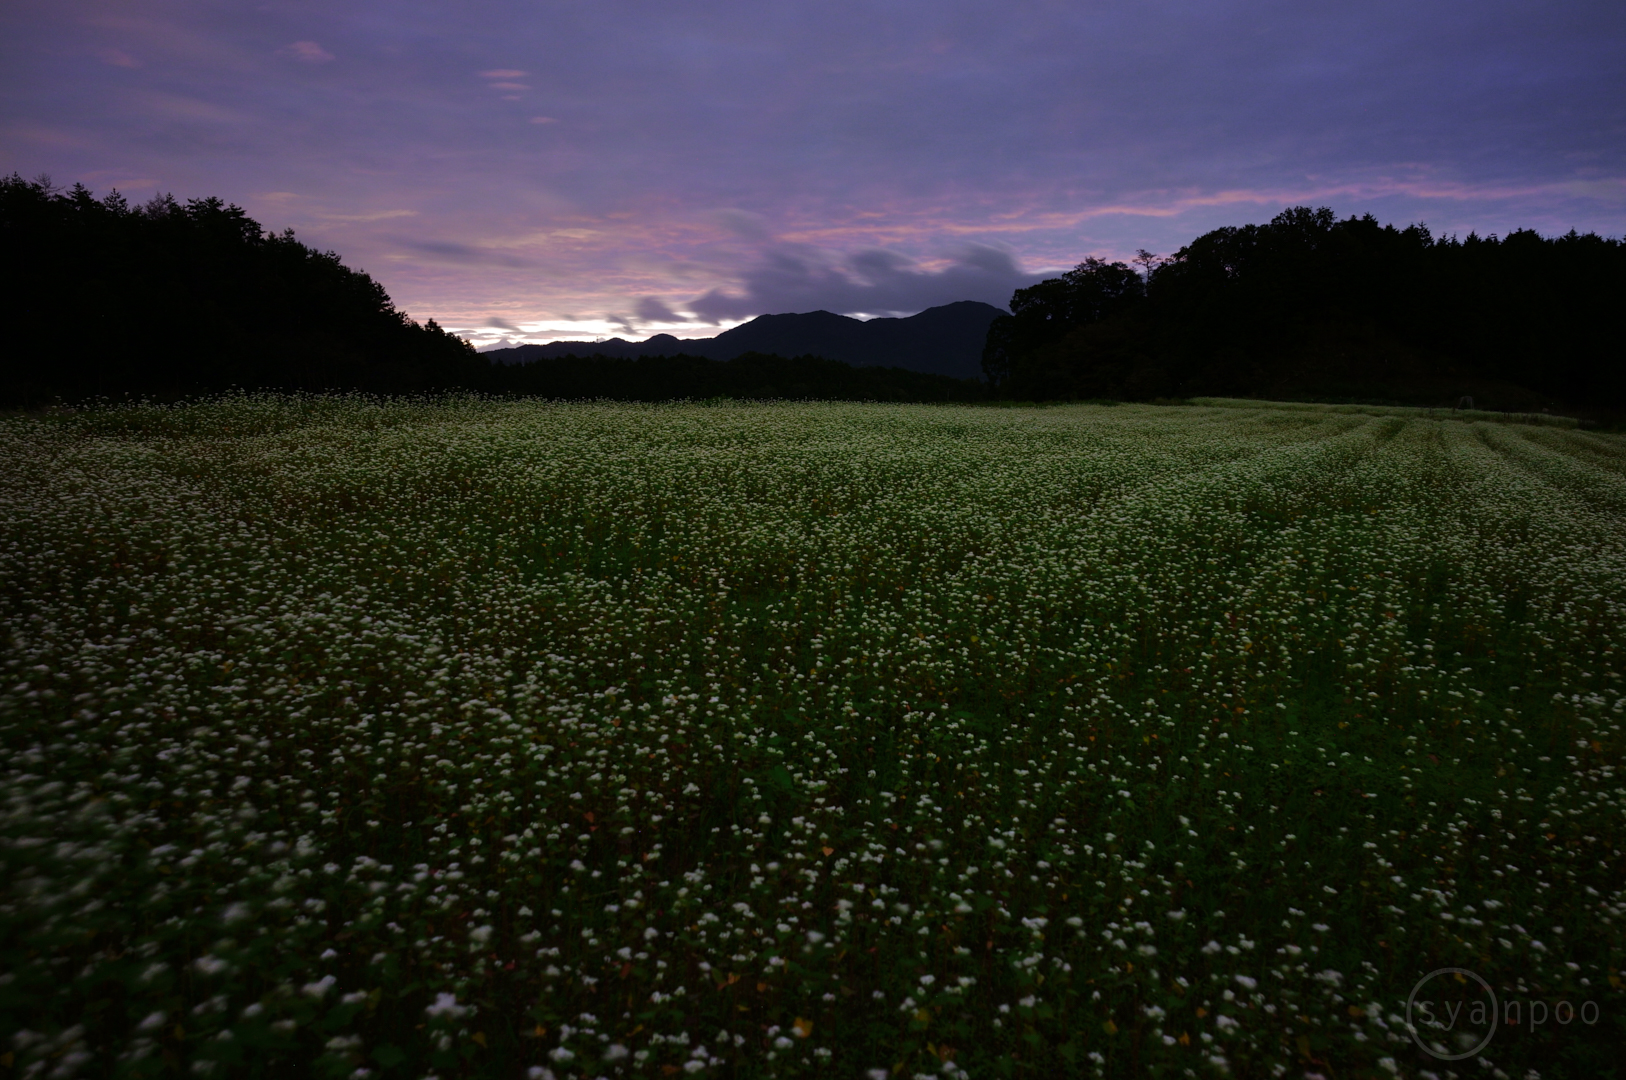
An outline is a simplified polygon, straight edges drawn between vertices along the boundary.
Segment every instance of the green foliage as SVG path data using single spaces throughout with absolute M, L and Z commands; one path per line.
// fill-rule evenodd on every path
M 928 402 L 933 401 L 977 401 L 986 397 L 987 391 L 979 382 L 888 367 L 859 367 L 815 356 L 783 357 L 748 353 L 725 362 L 686 355 L 627 357 L 569 355 L 536 360 L 525 364 L 490 367 L 480 385 L 499 392 L 562 399 L 599 399 L 628 401 L 719 400 L 851 400 Z
M 942 1073 L 945 1061 L 977 1078 L 1445 1074 L 1405 1036 L 1405 1000 L 1419 977 L 1443 965 L 1471 968 L 1513 1000 L 1599 1005 L 1601 1018 L 1501 1032 L 1484 1057 L 1509 1076 L 1590 1077 L 1616 1073 L 1623 1021 L 1622 647 L 1626 647 L 1626 443 L 1576 429 L 1285 408 L 633 405 L 243 398 L 0 420 L 1 626 L 0 1019 L 18 1075 L 213 1076 L 624 1076 L 692 1070 L 743 1077 Z

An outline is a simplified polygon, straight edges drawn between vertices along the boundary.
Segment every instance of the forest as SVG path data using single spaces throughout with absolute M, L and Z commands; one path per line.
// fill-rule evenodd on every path
M 1618 329 L 1622 295 L 1626 297 L 1626 247 L 1620 240 L 1573 232 L 1548 239 L 1529 229 L 1498 236 L 1434 237 L 1425 225 L 1381 225 L 1370 215 L 1338 220 L 1328 208 L 1294 207 L 1265 224 L 1222 228 L 1203 235 L 1165 259 L 1143 251 L 1140 272 L 1125 263 L 1088 259 L 1065 274 L 1014 293 L 1008 314 L 991 324 L 982 363 L 996 395 L 1015 399 L 1155 399 L 1214 394 L 1295 400 L 1374 401 L 1426 405 L 1455 404 L 1469 397 L 1480 407 L 1525 411 L 1553 407 L 1595 413 L 1618 412 L 1626 402 L 1626 368 Z
M 240 208 L 213 197 L 182 202 L 166 195 L 134 206 L 116 191 L 100 199 L 81 185 L 68 189 L 14 175 L 0 179 L 0 308 L 9 332 L 0 368 L 0 406 L 33 407 L 98 398 L 150 397 L 176 399 L 233 389 L 315 392 L 357 390 L 387 394 L 469 391 L 509 395 L 636 400 L 722 397 L 931 401 L 976 399 L 986 395 L 977 381 L 885 367 L 858 367 L 815 356 L 784 358 L 751 353 L 725 361 L 688 356 L 613 357 L 568 355 L 520 365 L 495 364 L 432 320 L 419 325 L 398 310 L 379 282 L 285 233 L 268 232 Z
M 982 351 L 983 382 L 932 373 L 901 353 L 896 366 L 858 366 L 820 355 L 815 342 L 774 356 L 751 350 L 738 357 L 550 355 L 522 364 L 497 363 L 431 320 L 419 324 L 397 309 L 380 282 L 284 232 L 274 233 L 222 199 L 160 196 L 142 204 L 14 175 L 0 179 L 0 309 L 8 329 L 0 367 L 0 406 L 21 407 L 144 396 L 171 400 L 231 389 L 409 394 L 462 390 L 501 395 L 646 400 L 722 397 L 900 401 L 1170 400 L 1203 395 L 1552 411 L 1616 420 L 1626 417 L 1626 368 L 1618 332 L 1620 297 L 1626 294 L 1626 244 L 1594 234 L 1435 237 L 1425 225 L 1381 225 L 1370 215 L 1339 220 L 1328 208 L 1294 207 L 1265 224 L 1216 229 L 1163 259 L 1142 251 L 1139 267 L 1091 258 L 1062 275 L 1014 292 L 1009 313 L 992 319 Z
M 269 233 L 240 208 L 213 197 L 180 201 L 166 195 L 134 206 L 116 191 L 99 200 L 81 185 L 62 191 L 44 178 L 29 182 L 14 174 L 0 180 L 0 303 L 6 327 L 3 391 L 5 405 L 33 405 L 92 397 L 195 394 L 234 387 L 316 391 L 358 388 L 384 392 L 408 392 L 465 386 L 484 364 L 466 343 L 430 322 L 418 325 L 396 309 L 382 285 L 366 274 L 345 267 L 336 253 L 313 250 L 288 233 Z

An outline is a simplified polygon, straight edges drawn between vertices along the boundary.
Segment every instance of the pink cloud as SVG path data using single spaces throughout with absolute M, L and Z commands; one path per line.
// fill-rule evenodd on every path
M 279 50 L 279 54 L 308 63 L 321 63 L 333 61 L 337 58 L 317 43 L 312 41 L 297 41 Z

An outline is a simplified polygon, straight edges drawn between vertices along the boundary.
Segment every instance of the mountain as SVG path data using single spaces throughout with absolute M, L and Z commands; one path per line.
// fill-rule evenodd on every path
M 680 339 L 670 334 L 658 334 L 638 343 L 617 338 L 599 342 L 564 341 L 494 350 L 481 354 L 494 364 L 523 364 L 543 359 L 593 354 L 621 358 L 679 354 L 726 361 L 751 352 L 789 357 L 817 356 L 861 367 L 897 367 L 912 371 L 961 378 L 982 378 L 981 356 L 989 325 L 1005 311 L 977 301 L 963 301 L 931 308 L 906 318 L 879 318 L 865 321 L 821 310 L 809 313 L 764 315 L 710 338 Z

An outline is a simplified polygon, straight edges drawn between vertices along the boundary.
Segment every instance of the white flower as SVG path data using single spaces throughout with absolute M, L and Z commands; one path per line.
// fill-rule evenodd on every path
M 334 975 L 327 975 L 321 979 L 304 985 L 301 989 L 302 993 L 309 997 L 319 1000 L 325 997 L 336 981 Z
M 193 962 L 193 967 L 202 974 L 207 975 L 217 974 L 227 969 L 229 965 L 224 961 L 211 955 L 203 955 Z
M 433 1018 L 445 1017 L 452 1018 L 460 1018 L 468 1012 L 468 1008 L 458 1004 L 455 994 L 441 992 L 437 994 L 435 1002 L 425 1008 L 426 1014 Z
M 1253 978 L 1239 974 L 1233 977 L 1237 983 L 1246 989 L 1251 990 L 1255 989 L 1257 985 L 1257 981 Z

